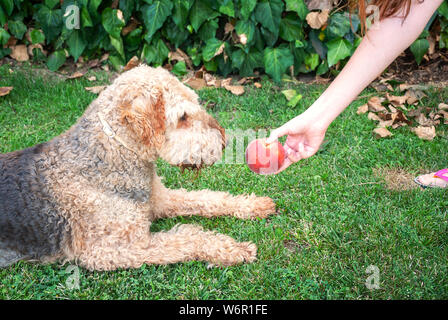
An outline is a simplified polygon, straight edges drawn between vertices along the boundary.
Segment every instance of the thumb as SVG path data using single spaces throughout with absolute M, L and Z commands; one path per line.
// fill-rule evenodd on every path
M 289 130 L 286 125 L 276 129 L 271 132 L 269 137 L 266 141 L 268 144 L 273 142 L 277 140 L 278 138 L 288 134 Z

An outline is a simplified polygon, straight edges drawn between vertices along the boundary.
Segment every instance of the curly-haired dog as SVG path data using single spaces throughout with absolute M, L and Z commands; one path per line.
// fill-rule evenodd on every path
M 165 188 L 155 171 L 155 160 L 160 157 L 172 165 L 199 167 L 212 164 L 220 159 L 225 142 L 224 129 L 200 106 L 197 95 L 162 68 L 155 69 L 142 65 L 122 74 L 93 101 L 84 114 L 68 131 L 48 142 L 23 150 L 0 155 L 0 266 L 7 266 L 19 260 L 36 260 L 42 262 L 73 261 L 91 270 L 112 270 L 118 268 L 136 268 L 144 264 L 165 264 L 193 260 L 201 260 L 223 265 L 254 261 L 257 247 L 251 242 L 238 242 L 228 236 L 209 231 L 193 225 L 180 225 L 166 232 L 150 233 L 150 222 L 158 218 L 192 215 L 211 217 L 229 215 L 241 218 L 264 217 L 275 212 L 275 205 L 270 198 L 251 195 L 233 196 L 226 192 L 173 190 Z

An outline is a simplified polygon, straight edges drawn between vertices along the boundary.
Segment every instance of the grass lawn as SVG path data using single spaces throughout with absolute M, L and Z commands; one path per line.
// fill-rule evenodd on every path
M 371 135 L 376 123 L 356 114 L 356 108 L 367 101 L 365 97 L 355 102 L 331 125 L 326 136 L 327 144 L 316 156 L 300 162 L 277 176 L 261 176 L 253 174 L 245 164 L 217 165 L 203 170 L 197 179 L 191 171 L 181 174 L 179 169 L 159 161 L 158 173 L 163 176 L 168 187 L 176 188 L 224 190 L 234 194 L 249 193 L 273 197 L 280 214 L 263 220 L 245 221 L 230 217 L 210 219 L 193 217 L 160 220 L 153 224 L 152 231 L 169 229 L 178 223 L 193 223 L 231 236 L 242 241 L 253 241 L 258 247 L 258 259 L 255 263 L 223 268 L 208 268 L 205 262 L 193 262 L 162 266 L 146 265 L 136 270 L 121 270 L 113 272 L 90 272 L 80 268 L 80 288 L 71 290 L 66 287 L 68 265 L 38 265 L 22 262 L 0 271 L 0 299 L 444 299 L 448 298 L 448 198 L 445 190 L 389 190 L 385 177 L 374 173 L 400 168 L 412 176 L 425 171 L 447 168 L 448 126 L 438 126 L 438 137 L 430 142 L 421 140 L 405 127 L 393 131 L 394 135 L 391 139 L 376 139 Z M 108 82 L 108 74 L 97 74 L 99 81 L 92 83 L 84 79 L 62 81 L 42 71 L 25 68 L 12 68 L 5 65 L 0 67 L 0 86 L 14 86 L 10 94 L 0 98 L 0 152 L 8 152 L 46 141 L 68 129 L 96 96 L 83 88 Z M 231 129 L 274 128 L 302 112 L 318 97 L 325 87 L 320 85 L 283 85 L 303 93 L 304 97 L 296 108 L 286 107 L 286 100 L 278 88 L 269 82 L 263 82 L 263 89 L 247 87 L 245 95 L 235 96 L 223 89 L 205 89 L 199 92 L 202 100 L 216 103 L 210 111 L 224 127 Z M 448 101 L 448 89 L 431 89 L 424 101 L 427 106 L 437 106 L 439 102 Z M 370 274 L 365 271 L 370 264 L 379 268 L 379 289 L 369 290 L 365 284 Z M 368 96 L 373 91 L 365 91 L 361 96 Z

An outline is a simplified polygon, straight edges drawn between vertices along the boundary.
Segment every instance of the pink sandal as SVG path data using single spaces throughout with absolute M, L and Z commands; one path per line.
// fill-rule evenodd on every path
M 434 173 L 434 176 L 435 178 L 439 178 L 447 182 L 448 182 L 448 167 L 447 169 L 443 169 Z M 443 188 L 436 185 L 425 185 L 422 183 L 421 183 L 419 179 L 422 176 L 419 176 L 415 178 L 414 181 L 423 188 L 425 189 L 428 188 Z

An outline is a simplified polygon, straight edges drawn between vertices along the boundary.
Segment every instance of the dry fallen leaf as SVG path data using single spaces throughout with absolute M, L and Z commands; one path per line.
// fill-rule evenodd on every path
M 254 85 L 255 87 L 260 89 L 261 87 L 262 89 L 262 84 L 258 82 L 255 82 Z
M 191 59 L 185 52 L 178 48 L 177 47 L 176 51 L 172 52 L 169 53 L 168 58 L 171 60 L 169 61 L 174 60 L 180 62 L 185 62 L 186 65 L 188 69 L 193 69 L 193 64 Z
M 448 104 L 442 103 L 441 103 L 438 105 L 438 109 L 441 110 L 448 110 Z
M 373 130 L 374 133 L 377 138 L 385 138 L 393 135 L 392 134 L 392 133 L 388 130 L 385 128 L 377 128 Z
M 369 112 L 368 115 L 368 119 L 375 121 L 381 121 L 381 120 L 375 113 L 371 112 Z
M 97 80 L 96 76 L 93 75 L 87 78 L 89 81 L 96 81 Z
M 223 42 L 213 56 L 214 57 L 218 56 L 223 53 L 223 52 L 225 48 L 225 41 L 224 44 Z
M 233 85 L 231 84 L 232 78 L 228 78 L 226 79 L 221 81 L 221 86 L 232 93 L 236 95 L 242 95 L 245 91 L 243 86 L 239 85 Z
M 227 90 L 236 95 L 242 95 L 245 91 L 243 86 L 239 85 L 224 85 L 223 87 Z
M 390 103 L 396 107 L 402 107 L 405 103 L 407 101 L 408 97 L 407 95 L 401 96 L 397 96 L 391 95 L 388 93 L 386 93 L 386 98 Z
M 368 108 L 368 104 L 365 104 L 363 105 L 358 108 L 356 113 L 359 115 L 364 114 L 368 111 L 369 107 Z
M 85 87 L 85 91 L 86 90 L 95 94 L 99 94 L 102 90 L 105 90 L 103 89 L 107 87 L 105 86 L 94 86 L 92 87 Z
M 131 16 L 130 22 L 127 26 L 122 29 L 121 34 L 123 36 L 125 36 L 137 28 L 140 23 L 132 17 Z
M 33 50 L 36 49 L 40 50 L 45 56 L 47 55 L 47 51 L 43 49 L 42 45 L 40 44 L 32 44 L 27 47 L 28 54 L 29 56 L 33 56 Z
M 224 30 L 224 32 L 226 35 L 230 33 L 234 30 L 234 25 L 231 25 L 233 24 L 227 22 L 225 25 Z
M 26 45 L 17 45 L 10 47 L 11 51 L 10 56 L 17 61 L 21 61 L 20 62 L 24 61 L 28 61 L 29 59 L 28 51 Z
M 434 126 L 428 127 L 423 126 L 419 126 L 416 128 L 412 128 L 412 131 L 421 139 L 431 141 L 435 138 L 436 134 L 435 128 Z
M 204 79 L 195 77 L 192 77 L 185 80 L 184 83 L 185 84 L 196 90 L 202 89 L 203 88 L 207 86 L 206 82 Z
M 124 68 L 123 67 L 123 72 L 130 70 L 136 67 L 140 64 L 140 61 L 137 56 L 133 56 L 128 62 Z
M 13 88 L 14 87 L 0 87 L 0 96 L 4 96 L 8 95 Z
M 367 103 L 369 111 L 374 112 L 376 112 L 387 111 L 385 107 L 383 105 L 382 107 L 382 102 L 386 101 L 385 100 L 384 98 L 376 96 L 375 96 L 371 98 L 370 98 Z
M 333 2 L 337 2 L 336 1 L 330 0 L 305 0 L 307 7 L 310 11 L 318 9 L 321 10 L 325 9 L 330 10 L 333 8 Z
M 430 87 L 426 85 L 420 85 L 404 84 L 400 84 L 399 86 L 399 90 L 401 91 L 405 91 L 411 89 L 415 90 L 419 90 L 423 91 L 428 89 Z
M 77 72 L 75 72 L 71 75 L 66 78 L 68 79 L 74 79 L 79 78 L 83 76 L 84 76 L 85 72 L 75 71 Z
M 429 119 L 422 113 L 420 113 L 416 118 L 417 123 L 422 126 L 430 126 L 434 125 L 434 124 L 433 120 Z
M 319 29 L 326 24 L 329 16 L 329 9 L 325 9 L 319 12 L 317 11 L 310 12 L 306 17 L 306 20 L 310 27 L 314 29 Z

